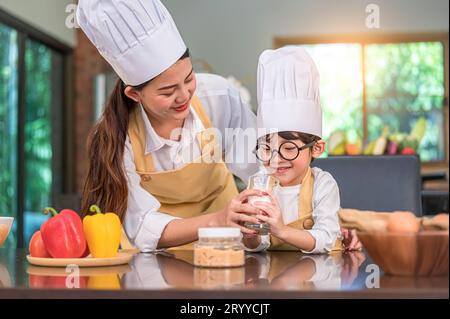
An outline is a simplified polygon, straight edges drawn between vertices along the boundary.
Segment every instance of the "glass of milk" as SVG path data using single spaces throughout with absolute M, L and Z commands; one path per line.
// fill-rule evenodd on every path
M 258 172 L 257 174 L 253 175 L 249 178 L 248 189 L 252 189 L 259 190 L 272 193 L 275 188 L 279 186 L 279 181 L 272 175 L 268 173 L 264 172 Z M 253 223 L 247 222 L 243 225 L 250 229 L 256 230 L 260 235 L 265 235 L 269 234 L 270 228 L 268 224 L 263 222 L 259 223 Z M 257 202 L 271 202 L 270 196 L 250 196 L 248 199 L 249 204 L 253 205 Z

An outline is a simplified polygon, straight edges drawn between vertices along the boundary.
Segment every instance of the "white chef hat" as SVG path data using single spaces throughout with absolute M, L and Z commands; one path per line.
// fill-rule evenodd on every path
M 257 116 L 258 138 L 265 135 L 285 131 L 296 131 L 315 135 L 321 138 L 322 134 L 322 112 L 320 103 L 319 88 L 320 81 L 319 74 L 313 60 L 303 48 L 298 46 L 288 46 L 275 50 L 267 50 L 262 53 L 259 59 L 257 80 L 258 106 Z
M 186 52 L 186 46 L 169 12 L 159 0 L 80 0 L 78 4 L 77 19 L 80 26 L 92 43 L 96 46 L 100 53 L 110 64 L 125 84 L 135 86 L 143 83 L 157 76 L 174 64 Z

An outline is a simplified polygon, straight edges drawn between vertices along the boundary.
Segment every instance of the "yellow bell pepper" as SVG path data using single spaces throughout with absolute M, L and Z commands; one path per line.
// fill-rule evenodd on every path
M 120 244 L 121 236 L 121 223 L 119 217 L 113 213 L 109 213 L 103 214 L 98 206 L 92 204 L 90 211 L 97 214 L 90 216 L 86 216 L 83 220 L 83 229 L 91 255 L 96 258 L 108 258 L 116 256 Z

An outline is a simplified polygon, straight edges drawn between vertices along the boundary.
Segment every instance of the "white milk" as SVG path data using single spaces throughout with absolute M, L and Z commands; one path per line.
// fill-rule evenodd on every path
M 255 202 L 264 202 L 271 203 L 271 199 L 270 196 L 249 196 L 248 199 L 249 204 L 253 206 L 254 206 Z

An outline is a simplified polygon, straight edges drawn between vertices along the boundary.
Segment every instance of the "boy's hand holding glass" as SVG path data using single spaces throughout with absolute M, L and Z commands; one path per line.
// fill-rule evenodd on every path
M 266 202 L 256 201 L 253 205 L 261 210 L 264 213 L 256 215 L 256 218 L 269 225 L 271 234 L 276 237 L 281 238 L 286 227 L 288 227 L 284 223 L 281 210 L 278 202 L 274 196 L 269 193 L 268 195 L 271 200 L 270 202 Z

